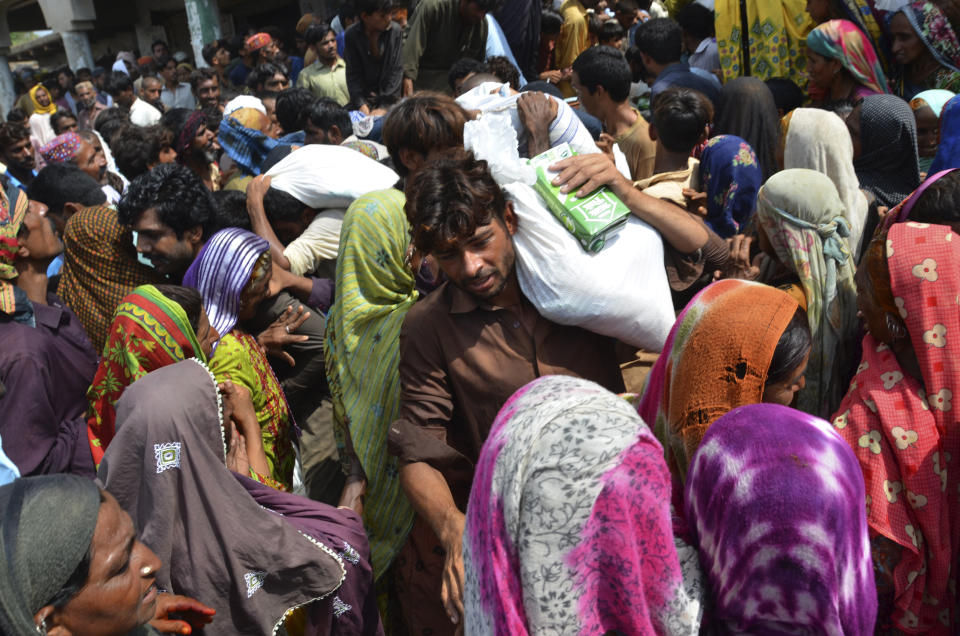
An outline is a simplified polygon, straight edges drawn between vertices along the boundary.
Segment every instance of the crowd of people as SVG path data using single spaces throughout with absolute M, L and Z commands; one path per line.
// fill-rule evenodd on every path
M 960 434 L 951 404 L 960 391 L 960 164 L 960 7 L 950 0 L 886 1 L 882 10 L 863 0 L 760 1 L 539 0 L 352 0 L 329 16 L 305 14 L 295 26 L 256 28 L 204 47 L 202 62 L 157 41 L 142 58 L 124 50 L 95 68 L 19 74 L 17 101 L 0 127 L 0 610 L 3 634 L 797 634 L 956 634 L 960 628 Z M 603 234 L 584 239 L 582 225 L 603 218 Z

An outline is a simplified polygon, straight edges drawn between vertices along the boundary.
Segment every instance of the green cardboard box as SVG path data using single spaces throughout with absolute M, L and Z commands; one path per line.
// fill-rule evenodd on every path
M 552 185 L 551 180 L 556 175 L 547 169 L 551 164 L 576 154 L 566 142 L 528 160 L 530 164 L 536 168 L 537 178 L 534 188 L 544 201 L 551 212 L 581 244 L 586 251 L 599 252 L 603 247 L 607 239 L 615 235 L 626 222 L 630 212 L 625 204 L 605 186 L 598 189 L 585 198 L 577 198 L 575 192 L 561 193 L 559 187 Z

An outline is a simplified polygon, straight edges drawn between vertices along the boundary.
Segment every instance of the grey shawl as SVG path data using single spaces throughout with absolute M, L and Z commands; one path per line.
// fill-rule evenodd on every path
M 259 506 L 226 466 L 219 394 L 213 377 L 203 364 L 191 359 L 153 371 L 127 388 L 117 404 L 117 433 L 100 464 L 99 477 L 141 530 L 141 540 L 157 554 L 164 564 L 158 573 L 157 584 L 161 589 L 195 598 L 218 610 L 213 622 L 204 628 L 204 634 L 273 634 L 289 610 L 327 596 L 339 587 L 346 574 L 342 560 L 328 546 L 299 532 L 281 516 Z

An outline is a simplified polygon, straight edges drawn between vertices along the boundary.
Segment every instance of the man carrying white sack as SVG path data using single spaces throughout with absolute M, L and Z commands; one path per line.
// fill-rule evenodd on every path
M 623 383 L 614 350 L 614 340 L 580 328 L 556 324 L 541 316 L 519 288 L 513 239 L 518 223 L 512 206 L 483 163 L 461 149 L 430 156 L 430 161 L 409 178 L 406 211 L 413 232 L 412 243 L 419 254 L 432 256 L 449 280 L 408 311 L 400 336 L 401 417 L 390 426 L 390 452 L 401 459 L 400 483 L 418 515 L 411 534 L 397 561 L 401 606 L 410 632 L 452 633 L 462 621 L 463 566 L 460 547 L 466 506 L 473 477 L 473 468 L 499 408 L 513 392 L 537 377 L 556 373 L 590 379 L 615 392 L 623 392 Z
M 345 210 L 354 199 L 368 192 L 393 187 L 400 179 L 394 171 L 361 153 L 348 147 L 312 144 L 297 149 L 268 170 L 264 179 L 268 188 L 260 199 L 251 199 L 248 192 L 248 205 L 253 231 L 270 242 L 275 265 L 297 276 L 313 276 L 330 279 L 334 276 L 339 245 L 339 238 Z

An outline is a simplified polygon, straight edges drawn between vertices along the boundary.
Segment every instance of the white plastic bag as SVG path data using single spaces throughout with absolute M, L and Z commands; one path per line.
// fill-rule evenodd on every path
M 473 152 L 476 157 L 487 161 L 492 175 L 498 183 L 506 183 L 519 182 L 531 185 L 536 181 L 536 170 L 519 156 L 517 133 L 511 125 L 509 116 L 503 113 L 491 113 L 465 123 L 463 135 L 465 148 Z
M 310 144 L 295 150 L 271 168 L 266 174 L 271 177 L 271 186 L 289 194 L 308 207 L 316 209 L 333 208 L 346 208 L 357 198 L 372 191 L 390 188 L 398 182 L 399 176 L 393 170 L 357 151 L 350 148 L 332 145 Z
M 517 255 L 517 272 L 522 291 L 543 316 L 559 324 L 576 325 L 597 333 L 617 338 L 630 345 L 650 351 L 661 351 L 675 317 L 665 268 L 661 236 L 650 226 L 633 215 L 616 236 L 598 253 L 586 253 L 574 237 L 551 214 L 532 187 L 519 183 L 502 185 L 513 203 L 520 222 L 513 240 Z

